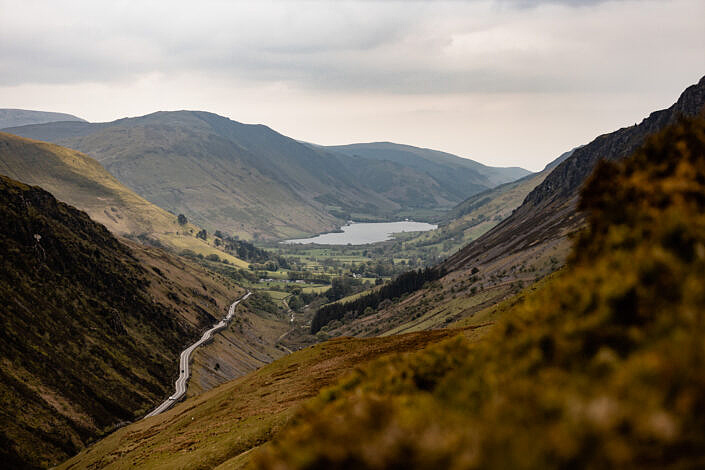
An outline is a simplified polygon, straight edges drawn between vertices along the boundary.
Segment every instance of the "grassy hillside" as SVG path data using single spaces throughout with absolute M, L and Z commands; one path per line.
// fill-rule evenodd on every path
M 157 113 L 108 123 L 54 123 L 13 128 L 9 132 L 27 137 L 56 142 L 84 152 L 97 160 L 123 183 L 148 200 L 174 213 L 184 213 L 189 219 L 211 231 L 218 229 L 243 238 L 292 238 L 333 229 L 348 219 L 375 220 L 412 216 L 450 208 L 468 196 L 510 178 L 516 171 L 489 168 L 457 157 L 422 159 L 427 167 L 416 165 L 410 160 L 355 157 L 321 147 L 304 144 L 282 135 L 265 126 L 242 124 L 211 113 L 191 111 Z M 481 167 L 489 176 L 480 173 L 471 165 Z M 426 167 L 434 168 L 432 176 Z
M 48 190 L 58 198 L 84 210 L 96 221 L 106 226 L 115 233 L 126 234 L 176 232 L 179 228 L 176 217 L 133 193 L 102 167 L 97 161 L 76 151 L 56 145 L 30 140 L 0 132 L 0 172 L 28 184 L 40 186 Z
M 104 227 L 92 221 L 85 213 L 58 201 L 42 189 L 25 185 L 2 176 L 0 182 L 0 306 L 1 311 L 0 356 L 2 360 L 0 387 L 0 459 L 12 468 L 38 468 L 53 465 L 78 451 L 88 442 L 126 421 L 131 421 L 151 408 L 163 397 L 169 394 L 177 372 L 176 361 L 180 350 L 206 326 L 225 313 L 230 302 L 243 292 L 227 280 L 185 264 L 160 250 L 121 243 Z
M 447 198 L 451 200 L 465 199 L 470 195 L 526 176 L 529 172 L 521 168 L 507 168 L 489 167 L 469 159 L 443 152 L 388 142 L 375 142 L 325 147 L 330 150 L 371 160 L 391 162 L 406 166 L 428 175 L 441 186 Z
M 705 360 L 705 297 L 702 286 L 705 281 L 705 120 L 679 122 L 653 138 L 624 163 L 600 163 L 582 192 L 580 208 L 588 213 L 586 230 L 577 238 L 567 268 L 518 301 L 504 304 L 502 318 L 482 341 L 473 343 L 460 337 L 411 355 L 395 355 L 372 363 L 322 393 L 299 412 L 288 429 L 254 458 L 259 469 L 503 468 L 701 468 L 705 462 L 705 376 L 701 366 Z
M 112 232 L 120 235 L 145 237 L 157 240 L 161 243 L 178 251 L 189 249 L 204 256 L 214 253 L 235 265 L 246 266 L 241 260 L 217 250 L 193 235 L 200 229 L 192 224 L 179 225 L 175 216 L 139 196 L 122 184 L 95 160 L 79 152 L 56 145 L 27 139 L 0 132 L 0 173 L 28 184 L 41 186 L 60 199 L 87 212 L 92 219 L 108 227 Z
M 437 259 L 447 258 L 472 241 L 478 238 L 511 215 L 514 209 L 518 208 L 530 191 L 543 181 L 551 170 L 545 170 L 539 173 L 528 175 L 516 181 L 504 184 L 470 197 L 444 215 L 441 224 L 437 229 L 420 234 L 404 242 L 402 254 L 407 254 L 411 256 L 416 252 L 433 253 Z
M 0 129 L 4 128 L 61 121 L 70 121 L 85 122 L 84 120 L 73 115 L 62 113 L 37 111 L 18 109 L 0 108 Z
M 252 455 L 251 451 L 278 434 L 293 415 L 298 406 L 354 368 L 386 353 L 417 350 L 458 332 L 438 331 L 430 333 L 403 335 L 387 339 L 368 339 L 364 340 L 348 338 L 331 341 L 298 351 L 237 380 L 227 383 L 176 406 L 164 414 L 135 423 L 118 430 L 61 465 L 61 469 L 97 469 L 150 468 L 154 469 L 241 468 Z

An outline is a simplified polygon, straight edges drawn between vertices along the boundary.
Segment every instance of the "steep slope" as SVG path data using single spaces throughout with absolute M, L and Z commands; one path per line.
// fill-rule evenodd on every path
M 104 469 L 153 468 L 161 469 L 186 468 L 242 468 L 257 447 L 277 435 L 301 403 L 317 394 L 321 388 L 332 384 L 354 368 L 387 353 L 413 351 L 458 333 L 457 330 L 405 335 L 390 338 L 359 339 L 345 338 L 313 346 L 289 355 L 249 375 L 227 383 L 176 406 L 164 414 L 134 423 L 118 430 L 61 465 L 60 469 Z
M 426 253 L 432 254 L 438 259 L 444 259 L 449 257 L 472 241 L 478 238 L 511 215 L 514 210 L 519 207 L 529 192 L 544 180 L 551 170 L 547 167 L 543 171 L 525 176 L 515 181 L 509 182 L 469 197 L 449 211 L 443 214 L 437 229 L 422 233 L 403 243 L 404 250 L 422 250 Z
M 409 355 L 397 355 L 373 362 L 306 404 L 286 431 L 254 458 L 258 469 L 510 468 L 537 469 L 584 468 L 701 468 L 705 459 L 705 373 L 700 365 L 705 361 L 705 296 L 702 286 L 705 281 L 705 120 L 680 122 L 652 139 L 623 164 L 600 163 L 583 191 L 581 209 L 588 211 L 587 228 L 576 241 L 569 266 L 534 292 L 504 308 L 503 317 L 481 341 L 472 343 L 460 337 Z
M 699 83 L 686 89 L 675 104 L 668 109 L 654 112 L 639 124 L 600 136 L 588 144 L 577 149 L 548 175 L 545 180 L 532 191 L 514 214 L 480 239 L 474 242 L 444 263 L 443 267 L 449 271 L 461 269 L 471 263 L 486 262 L 495 258 L 516 254 L 535 246 L 564 237 L 581 226 L 583 220 L 575 211 L 579 189 L 600 159 L 618 160 L 632 153 L 647 137 L 675 121 L 679 115 L 692 116 L 702 112 L 705 107 L 705 76 Z
M 37 111 L 18 109 L 0 108 L 0 129 L 4 128 L 53 122 L 64 121 L 76 121 L 85 122 L 84 120 L 73 115 L 62 113 Z
M 83 212 L 58 201 L 46 191 L 0 176 L 0 308 L 1 313 L 0 354 L 2 360 L 0 387 L 0 431 L 2 462 L 12 462 L 13 468 L 32 468 L 53 465 L 80 450 L 86 443 L 123 422 L 135 419 L 171 392 L 179 352 L 204 326 L 212 324 L 243 291 L 226 280 L 187 265 L 159 250 L 133 245 L 129 247 L 115 239 L 105 227 L 94 222 Z
M 22 136 L 59 143 L 82 151 L 95 158 L 122 182 L 153 203 L 175 213 L 184 213 L 193 221 L 211 230 L 219 229 L 244 237 L 291 237 L 333 229 L 348 217 L 382 219 L 419 209 L 447 209 L 474 192 L 490 187 L 497 178 L 492 169 L 457 157 L 427 159 L 413 157 L 425 163 L 425 167 L 403 159 L 387 160 L 353 157 L 319 147 L 298 142 L 261 125 L 245 125 L 211 113 L 191 111 L 157 113 L 108 123 L 54 123 L 13 128 L 6 131 Z M 457 181 L 459 172 L 483 181 L 481 185 L 467 185 Z M 472 165 L 480 167 L 491 176 L 478 176 Z M 435 168 L 436 175 L 430 175 L 427 168 Z
M 117 235 L 148 237 L 174 249 L 189 249 L 205 255 L 215 253 L 235 264 L 246 265 L 242 261 L 214 249 L 192 235 L 200 230 L 192 224 L 180 225 L 175 216 L 139 196 L 122 184 L 96 161 L 79 152 L 56 145 L 31 140 L 0 132 L 0 173 L 32 185 L 38 185 L 49 191 L 58 198 L 87 212 L 92 219 L 106 226 Z
M 571 156 L 575 149 L 562 154 L 544 167 L 542 171 L 524 176 L 511 182 L 505 183 L 492 189 L 470 197 L 445 214 L 441 223 L 445 225 L 450 224 L 468 215 L 473 214 L 477 216 L 484 213 L 486 219 L 491 219 L 493 215 L 498 215 L 503 219 L 510 215 L 512 211 L 522 203 L 528 193 L 541 183 L 550 172 L 566 159 Z M 528 188 L 529 189 L 516 203 L 516 199 Z M 478 213 L 478 209 L 483 209 Z
M 427 174 L 442 187 L 444 196 L 449 200 L 462 200 L 473 194 L 526 176 L 529 172 L 521 168 L 503 168 L 489 167 L 469 159 L 459 157 L 455 155 L 443 152 L 388 142 L 374 142 L 325 147 L 330 150 L 371 160 L 392 162 L 412 168 L 423 174 Z
M 177 354 L 202 331 L 224 315 L 231 302 L 244 293 L 228 279 L 158 249 L 116 239 L 81 212 L 54 200 L 51 194 L 2 177 L 1 199 L 2 223 L 0 293 L 3 314 L 0 350 L 4 362 L 0 405 L 6 462 L 11 460 L 17 468 L 46 467 L 78 451 L 84 445 L 122 422 L 140 416 L 173 391 L 173 382 L 178 374 Z M 289 328 L 285 317 L 258 310 L 257 305 L 241 305 L 230 328 L 198 351 L 193 367 L 195 384 L 189 390 L 189 396 L 256 369 L 286 353 L 275 347 L 276 337 Z M 218 368 L 210 359 L 217 353 Z M 224 355 L 220 344 L 225 340 L 227 349 Z

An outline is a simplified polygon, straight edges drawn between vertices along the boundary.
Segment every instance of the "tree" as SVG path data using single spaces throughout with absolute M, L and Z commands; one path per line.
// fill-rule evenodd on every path
M 187 217 L 183 214 L 179 214 L 177 218 L 177 222 L 182 226 L 186 225 L 188 222 L 188 221 Z
M 205 240 L 207 239 L 207 231 L 204 229 L 203 229 L 197 233 L 196 236 L 198 238 Z

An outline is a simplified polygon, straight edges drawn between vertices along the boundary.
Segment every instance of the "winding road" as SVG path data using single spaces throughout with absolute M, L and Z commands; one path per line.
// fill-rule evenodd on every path
M 227 327 L 235 312 L 235 308 L 240 302 L 246 300 L 251 294 L 250 290 L 243 297 L 235 301 L 230 307 L 227 316 L 204 333 L 202 337 L 183 351 L 180 356 L 180 374 L 175 384 L 175 393 L 144 417 L 146 418 L 157 415 L 169 409 L 185 395 L 187 390 L 187 383 L 190 377 L 190 361 L 193 351 L 198 347 L 212 338 L 214 334 Z

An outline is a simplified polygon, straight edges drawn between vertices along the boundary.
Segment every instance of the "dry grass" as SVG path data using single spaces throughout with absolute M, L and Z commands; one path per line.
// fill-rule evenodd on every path
M 67 469 L 127 468 L 182 469 L 210 468 L 227 463 L 224 468 L 233 468 L 247 460 L 243 454 L 271 439 L 287 422 L 301 403 L 317 394 L 321 388 L 329 385 L 354 368 L 386 353 L 413 351 L 457 333 L 449 330 L 384 338 L 364 339 L 342 338 L 317 345 L 287 356 L 251 374 L 218 387 L 179 405 L 162 415 L 138 422 L 117 431 L 63 464 L 58 468 Z

